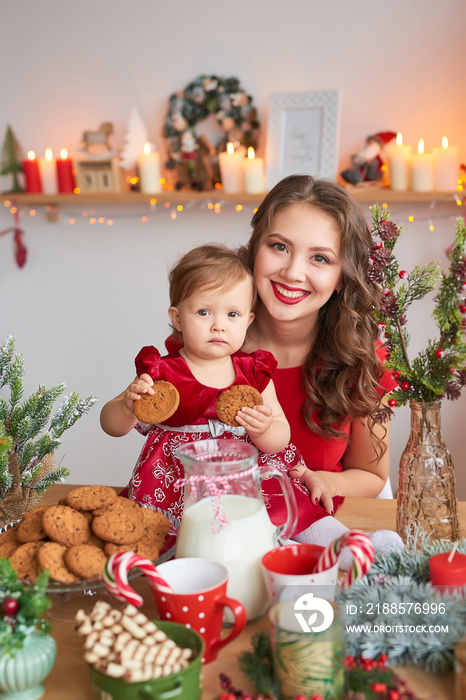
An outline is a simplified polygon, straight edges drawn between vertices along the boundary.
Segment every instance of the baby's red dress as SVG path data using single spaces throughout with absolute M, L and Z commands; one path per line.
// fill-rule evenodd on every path
M 135 428 L 147 438 L 134 469 L 128 488 L 122 493 L 143 505 L 167 511 L 179 519 L 183 515 L 184 489 L 177 481 L 184 478 L 184 467 L 175 453 L 184 443 L 213 438 L 208 420 L 219 423 L 215 407 L 220 393 L 230 387 L 219 389 L 205 386 L 196 380 L 184 359 L 169 339 L 167 346 L 172 352 L 162 357 L 153 346 L 144 347 L 135 359 L 137 375 L 148 373 L 154 381 L 158 379 L 169 381 L 176 386 L 180 395 L 180 403 L 177 410 L 162 427 L 138 423 Z M 313 470 L 342 471 L 341 458 L 347 446 L 345 438 L 326 439 L 311 432 L 302 417 L 301 407 L 305 399 L 300 367 L 278 370 L 275 358 L 270 352 L 260 350 L 248 355 L 240 351 L 231 356 L 237 376 L 233 384 L 248 384 L 262 392 L 273 377 L 279 401 L 290 424 L 292 441 L 279 454 L 258 453 L 258 463 L 262 472 L 273 466 L 287 476 L 291 466 L 302 463 Z M 329 514 L 319 504 L 315 505 L 311 502 L 309 491 L 296 479 L 289 479 L 297 502 L 298 522 L 293 534 L 303 531 L 315 521 Z M 287 516 L 285 502 L 279 481 L 275 477 L 262 480 L 262 493 L 271 521 L 277 525 L 283 524 Z M 221 424 L 221 438 L 252 442 L 248 435 L 238 436 L 226 424 Z M 381 382 L 381 394 L 392 389 L 394 382 L 387 371 Z M 205 431 L 191 432 L 180 427 L 205 425 Z M 334 512 L 340 507 L 344 499 L 338 496 L 333 499 Z M 351 422 L 347 422 L 343 429 L 348 434 L 351 429 Z M 302 446 L 300 452 L 295 444 L 295 440 Z

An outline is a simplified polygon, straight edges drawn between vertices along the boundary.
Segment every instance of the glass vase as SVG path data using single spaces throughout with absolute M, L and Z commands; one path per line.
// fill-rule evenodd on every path
M 411 433 L 400 460 L 397 499 L 397 531 L 405 543 L 409 533 L 420 531 L 436 540 L 454 541 L 459 538 L 459 527 L 454 467 L 452 458 L 441 433 L 440 401 L 425 403 L 412 400 L 410 404 L 411 414 Z

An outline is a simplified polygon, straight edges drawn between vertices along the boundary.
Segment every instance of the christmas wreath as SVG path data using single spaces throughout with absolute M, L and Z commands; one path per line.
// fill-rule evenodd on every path
M 410 532 L 405 547 L 388 550 L 377 555 L 371 568 L 364 578 L 349 587 L 338 589 L 337 598 L 345 625 L 346 633 L 346 652 L 352 656 L 375 659 L 384 654 L 391 665 L 414 665 L 435 673 L 441 673 L 452 668 L 454 661 L 454 646 L 464 636 L 466 627 L 466 598 L 461 590 L 450 592 L 440 591 L 429 583 L 429 560 L 431 556 L 443 552 L 451 551 L 453 544 L 436 540 L 431 542 L 421 530 Z M 466 554 L 466 539 L 458 540 L 457 551 Z
M 180 186 L 187 185 L 202 189 L 207 189 L 219 181 L 218 167 L 216 159 L 218 153 L 226 150 L 227 143 L 232 142 L 236 150 L 242 145 L 246 150 L 249 146 L 256 147 L 259 124 L 252 98 L 241 87 L 237 77 L 223 78 L 213 75 L 201 75 L 182 90 L 171 95 L 163 131 L 166 142 L 168 157 L 166 167 L 171 170 L 184 168 L 185 173 L 178 173 L 181 180 Z M 220 142 L 214 148 L 205 136 L 197 137 L 194 128 L 198 123 L 207 118 L 210 114 L 214 115 L 223 132 Z M 203 156 L 210 166 L 203 168 L 202 173 L 195 174 L 197 156 Z

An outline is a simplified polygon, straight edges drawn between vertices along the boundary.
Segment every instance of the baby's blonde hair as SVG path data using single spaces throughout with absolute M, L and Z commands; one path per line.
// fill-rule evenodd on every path
M 250 279 L 252 288 L 251 310 L 254 309 L 257 298 L 257 292 L 253 276 L 247 264 L 237 252 L 221 244 L 206 244 L 193 249 L 184 255 L 175 265 L 170 272 L 169 277 L 170 306 L 176 306 L 197 291 L 203 289 L 228 290 L 244 279 Z

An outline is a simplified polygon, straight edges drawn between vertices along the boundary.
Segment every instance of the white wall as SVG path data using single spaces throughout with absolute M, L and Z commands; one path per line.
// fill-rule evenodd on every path
M 0 63 L 3 69 L 0 139 L 10 123 L 25 151 L 67 148 L 73 156 L 79 147 L 82 132 L 110 119 L 115 125 L 114 145 L 121 148 L 131 108 L 136 107 L 147 124 L 150 136 L 162 148 L 161 130 L 169 95 L 203 73 L 238 77 L 243 87 L 253 95 L 263 127 L 259 151 L 265 151 L 268 97 L 271 92 L 341 89 L 340 169 L 348 166 L 350 154 L 358 150 L 368 134 L 387 129 L 402 131 L 406 142 L 415 143 L 422 135 L 429 151 L 445 134 L 466 154 L 463 30 L 466 18 L 466 6 L 462 1 L 393 0 L 389 7 L 373 0 L 334 1 L 290 0 L 286 3 L 238 0 L 233 5 L 208 1 L 168 3 L 140 0 L 129 4 L 120 0 L 84 0 L 75 4 L 54 0 L 24 0 L 1 10 L 2 28 Z M 21 220 L 30 257 L 22 271 L 14 263 L 10 236 L 0 237 L 0 339 L 12 334 L 27 366 L 26 391 L 64 381 L 83 396 L 95 394 L 100 402 L 65 435 L 60 455 L 72 472 L 70 482 L 123 484 L 130 473 L 143 440 L 136 434 L 113 440 L 100 431 L 99 407 L 126 386 L 134 374 L 133 358 L 143 344 L 162 345 L 168 329 L 166 272 L 177 256 L 198 243 L 217 240 L 234 246 L 248 239 L 251 207 L 238 213 L 229 205 L 218 216 L 196 203 L 173 221 L 165 208 L 150 214 L 142 207 L 98 207 L 95 214 L 114 218 L 114 226 L 91 224 L 81 217 L 81 208 L 63 207 L 59 223 L 48 223 L 40 210 L 34 218 L 25 209 Z M 415 213 L 399 245 L 407 269 L 432 258 L 445 261 L 444 250 L 453 238 L 453 218 L 464 211 L 453 203 L 391 207 L 393 220 L 405 224 L 409 213 Z M 460 496 L 466 499 L 466 481 L 462 434 L 466 397 L 457 402 L 445 402 L 442 412 L 445 437 L 456 461 Z M 391 455 L 393 478 L 409 429 L 409 411 L 400 409 L 393 423 Z M 410 317 L 413 351 L 421 347 L 429 333 L 429 304 Z M 0 208 L 0 232 L 13 224 L 8 209 Z M 73 227 L 67 221 L 72 213 L 78 220 Z M 427 230 L 430 217 L 435 223 L 435 232 Z M 140 222 L 142 213 L 150 216 L 147 223 Z M 4 190 L 10 179 L 2 178 Z

